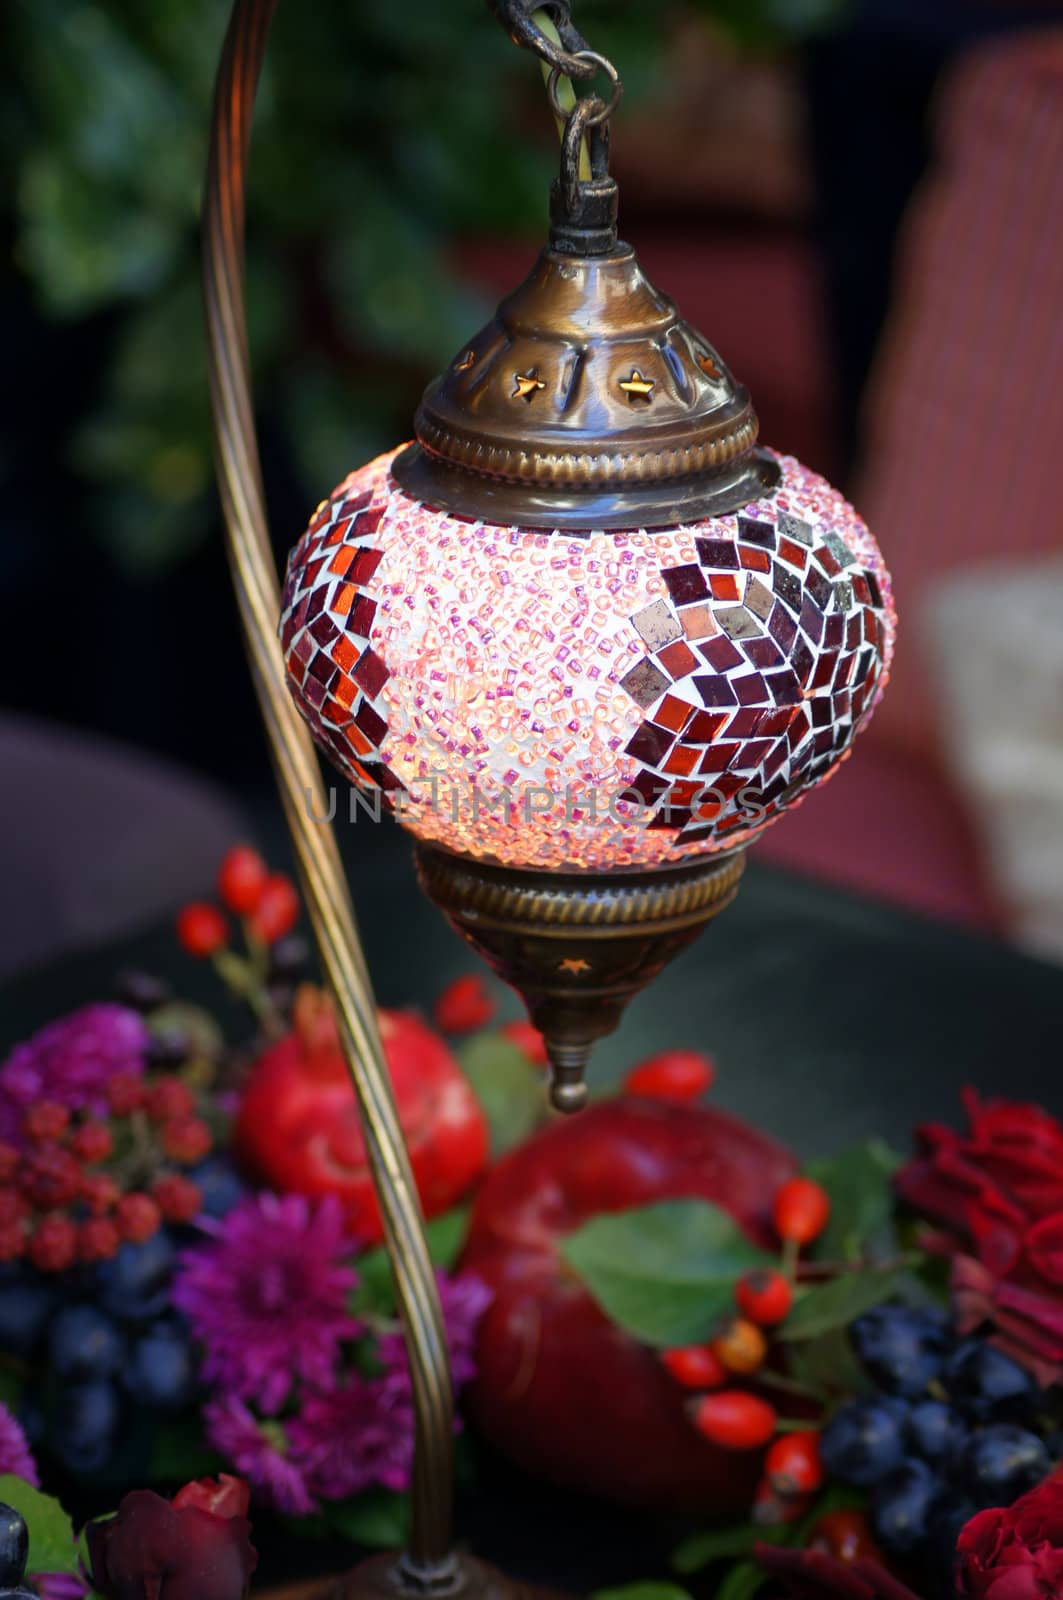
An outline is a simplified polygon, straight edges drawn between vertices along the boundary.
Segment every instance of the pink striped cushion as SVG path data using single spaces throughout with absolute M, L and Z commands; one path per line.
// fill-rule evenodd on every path
M 1020 563 L 1026 554 L 1063 548 L 1063 28 L 1009 36 L 973 51 L 953 70 L 937 106 L 937 161 L 914 202 L 899 250 L 894 308 L 885 333 L 867 401 L 865 469 L 852 497 L 877 535 L 893 574 L 901 627 L 892 684 L 876 716 L 876 734 L 928 757 L 939 747 L 928 657 L 920 643 L 920 601 L 930 583 L 956 568 L 1003 556 Z

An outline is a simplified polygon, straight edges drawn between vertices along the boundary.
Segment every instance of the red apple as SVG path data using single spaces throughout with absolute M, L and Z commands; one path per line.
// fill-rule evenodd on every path
M 353 1236 L 363 1242 L 378 1242 L 383 1234 L 351 1079 L 339 1043 L 334 1017 L 326 995 L 306 984 L 296 997 L 293 1030 L 255 1062 L 243 1091 L 233 1133 L 236 1153 L 255 1176 L 277 1190 L 315 1196 L 333 1192 L 343 1202 Z M 402 1127 L 425 1215 L 430 1218 L 452 1208 L 478 1176 L 487 1161 L 489 1133 L 479 1102 L 443 1039 L 411 1013 L 380 1011 L 379 1024 Z
M 478 1193 L 462 1264 L 495 1290 L 481 1327 L 478 1352 L 479 1376 L 469 1395 L 472 1414 L 484 1436 L 529 1471 L 567 1486 L 633 1505 L 733 1516 L 749 1509 L 759 1480 L 762 1451 L 726 1451 L 700 1436 L 684 1411 L 691 1394 L 671 1377 L 657 1353 L 612 1325 L 559 1255 L 558 1241 L 593 1216 L 683 1197 L 700 1197 L 728 1209 L 753 1243 L 774 1249 L 771 1208 L 775 1192 L 797 1169 L 788 1151 L 750 1126 L 720 1111 L 627 1096 L 602 1102 L 544 1128 L 497 1164 Z

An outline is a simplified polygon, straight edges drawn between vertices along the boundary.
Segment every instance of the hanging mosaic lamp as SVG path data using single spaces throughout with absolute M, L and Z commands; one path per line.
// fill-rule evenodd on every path
M 608 125 L 620 93 L 614 68 L 587 49 L 561 56 L 533 29 L 523 35 L 552 64 L 551 97 L 565 122 L 560 175 L 552 190 L 550 239 L 531 272 L 427 389 L 415 420 L 415 441 L 354 470 L 320 506 L 289 560 L 280 630 L 290 689 L 321 748 L 359 791 L 382 800 L 414 836 L 420 883 L 465 937 L 519 993 L 548 1042 L 555 1105 L 572 1110 L 585 1099 L 583 1071 L 593 1040 L 615 1028 L 625 1004 L 734 897 L 748 844 L 844 760 L 884 688 L 896 630 L 888 576 L 872 535 L 840 493 L 797 461 L 760 447 L 752 402 L 713 343 L 686 323 L 616 235 L 617 186 L 608 173 Z M 610 77 L 608 101 L 591 94 L 566 111 L 556 98 L 561 63 Z

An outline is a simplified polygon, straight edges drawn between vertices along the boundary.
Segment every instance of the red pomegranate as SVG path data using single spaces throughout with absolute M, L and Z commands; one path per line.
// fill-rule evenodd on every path
M 334 1192 L 343 1201 L 353 1235 L 363 1242 L 378 1242 L 383 1235 L 351 1080 L 339 1044 L 335 1020 L 326 996 L 307 984 L 297 994 L 291 1031 L 255 1063 L 242 1095 L 233 1135 L 238 1156 L 257 1178 L 280 1191 L 317 1195 Z M 445 1041 L 412 1013 L 380 1011 L 379 1022 L 401 1122 L 425 1216 L 431 1218 L 453 1207 L 481 1172 L 488 1156 L 489 1133 L 481 1108 Z
M 754 1243 L 773 1248 L 771 1203 L 778 1186 L 796 1173 L 796 1163 L 781 1145 L 724 1112 L 628 1096 L 600 1103 L 543 1129 L 495 1166 L 477 1196 L 462 1267 L 476 1273 L 495 1291 L 478 1339 L 479 1376 L 470 1393 L 471 1411 L 483 1435 L 527 1470 L 567 1486 L 633 1505 L 731 1516 L 749 1509 L 759 1476 L 762 1453 L 725 1451 L 699 1436 L 683 1409 L 689 1395 L 669 1375 L 657 1354 L 612 1325 L 560 1258 L 558 1240 L 595 1215 L 682 1197 L 700 1197 L 727 1209 Z

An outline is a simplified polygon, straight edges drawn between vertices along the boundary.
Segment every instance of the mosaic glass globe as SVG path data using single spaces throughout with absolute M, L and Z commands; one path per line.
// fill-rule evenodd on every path
M 507 865 L 556 871 L 659 868 L 746 844 L 838 766 L 882 693 L 893 648 L 895 624 L 888 574 L 867 527 L 839 492 L 794 459 L 761 452 L 775 468 L 773 487 L 738 508 L 666 526 L 593 529 L 515 525 L 455 512 L 412 497 L 394 476 L 398 450 L 357 469 L 322 503 L 290 558 L 280 628 L 290 687 L 318 742 L 356 789 L 381 796 L 419 840 Z M 684 338 L 668 354 L 691 369 L 678 377 L 666 360 L 620 361 L 652 389 L 669 381 L 680 391 L 710 361 L 722 383 L 730 378 L 706 341 L 683 326 Z M 500 396 L 527 407 L 520 383 L 548 385 L 548 364 L 529 362 L 512 340 L 485 364 Z

